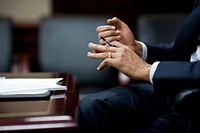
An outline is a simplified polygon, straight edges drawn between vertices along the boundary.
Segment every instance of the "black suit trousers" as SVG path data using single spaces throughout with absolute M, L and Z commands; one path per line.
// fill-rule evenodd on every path
M 152 85 L 148 83 L 135 83 L 129 85 L 116 87 L 100 92 L 90 95 L 86 97 L 80 102 L 79 107 L 79 114 L 80 129 L 81 133 L 95 133 L 114 132 L 139 133 L 186 133 L 189 124 L 189 120 L 176 112 L 175 110 L 171 109 L 168 103 L 167 98 L 160 98 L 154 95 L 154 89 Z

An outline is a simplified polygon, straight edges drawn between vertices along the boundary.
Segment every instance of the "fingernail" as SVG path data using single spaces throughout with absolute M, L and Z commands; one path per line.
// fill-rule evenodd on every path
M 88 52 L 87 54 L 88 56 L 91 55 L 91 52 Z
M 118 40 L 121 39 L 121 36 L 116 36 L 117 41 Z
M 115 26 L 111 26 L 111 29 L 114 30 L 117 28 Z
M 119 34 L 121 32 L 118 30 L 116 30 L 116 33 Z
M 92 43 L 90 41 L 89 46 L 92 46 Z

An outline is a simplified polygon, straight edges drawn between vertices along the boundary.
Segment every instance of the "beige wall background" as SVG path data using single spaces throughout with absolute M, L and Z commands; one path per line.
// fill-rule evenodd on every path
M 3 16 L 10 17 L 14 22 L 19 23 L 33 23 L 38 22 L 40 18 L 46 16 L 50 16 L 52 13 L 51 4 L 51 0 L 0 0 L 0 16 Z

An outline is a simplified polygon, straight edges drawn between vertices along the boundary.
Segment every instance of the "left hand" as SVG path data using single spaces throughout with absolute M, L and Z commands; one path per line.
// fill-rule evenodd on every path
M 150 69 L 151 65 L 147 63 L 143 60 L 132 50 L 127 46 L 120 43 L 121 42 L 113 41 L 112 43 L 114 47 L 110 47 L 107 45 L 98 45 L 93 43 L 89 43 L 88 47 L 94 51 L 100 51 L 97 53 L 88 52 L 87 56 L 90 58 L 100 59 L 104 59 L 103 60 L 98 67 L 97 70 L 101 70 L 107 66 L 112 66 L 119 70 L 121 72 L 128 76 L 130 78 L 134 80 L 138 80 L 149 81 L 149 77 Z M 110 57 L 109 59 L 109 54 L 111 51 Z
M 106 20 L 109 25 L 105 25 L 99 26 L 96 28 L 96 30 L 98 34 L 99 43 L 103 45 L 105 45 L 105 42 L 100 38 L 102 37 L 106 38 L 109 42 L 117 41 L 127 46 L 134 51 L 141 57 L 142 57 L 142 51 L 143 51 L 140 43 L 136 40 L 135 41 L 135 37 L 130 29 L 127 24 L 126 24 L 122 21 L 116 17 L 115 17 L 111 19 Z

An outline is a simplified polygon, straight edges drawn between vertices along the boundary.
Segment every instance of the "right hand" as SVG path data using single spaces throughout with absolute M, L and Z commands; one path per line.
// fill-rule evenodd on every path
M 106 22 L 110 25 L 98 26 L 96 30 L 98 34 L 99 43 L 103 45 L 105 45 L 105 42 L 100 38 L 102 37 L 106 38 L 109 42 L 117 41 L 127 46 L 134 51 L 141 57 L 142 57 L 142 48 L 138 41 L 137 42 L 133 34 L 128 26 L 122 21 L 116 17 L 115 17 L 111 19 L 106 20 L 108 21 Z
M 89 43 L 89 48 L 94 51 L 100 51 L 98 52 L 88 52 L 87 56 L 90 58 L 96 59 L 100 59 L 101 61 L 101 62 L 97 68 L 97 70 L 101 70 L 105 68 L 107 66 L 111 66 L 117 69 L 124 74 L 130 78 L 137 81 L 148 81 L 149 83 L 149 77 L 151 65 L 146 62 L 142 59 L 133 51 L 127 46 L 117 41 L 113 41 L 112 43 L 114 47 L 110 47 L 107 45 L 98 45 L 93 43 Z

